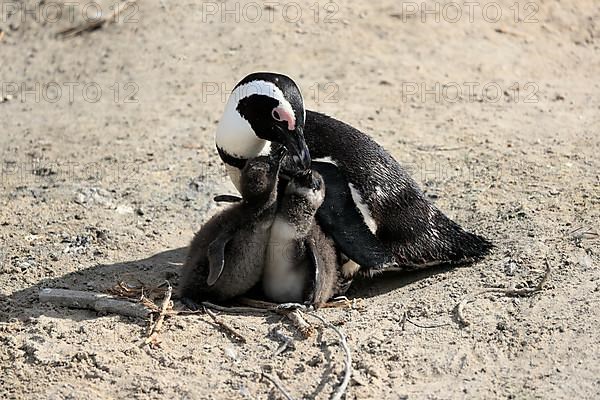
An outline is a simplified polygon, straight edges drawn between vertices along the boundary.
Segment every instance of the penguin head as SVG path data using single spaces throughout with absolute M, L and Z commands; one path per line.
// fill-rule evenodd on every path
M 299 171 L 305 171 L 310 167 L 311 159 L 303 134 L 305 118 L 305 111 L 302 96 L 298 87 L 292 79 L 282 74 L 263 72 L 249 74 L 237 84 L 230 96 L 223 116 L 217 129 L 217 146 L 228 153 L 243 158 L 251 158 L 262 152 L 267 142 L 273 142 L 281 144 L 289 151 L 289 155 L 295 168 Z
M 271 197 L 275 197 L 276 193 L 276 187 L 278 180 L 278 175 L 282 158 L 285 154 L 285 150 L 283 149 L 269 156 L 260 156 L 249 160 L 242 171 L 241 178 L 241 193 L 244 200 L 249 203 L 262 203 L 266 201 Z
M 292 181 L 286 186 L 286 195 L 290 196 L 299 196 L 309 203 L 312 209 L 315 210 L 319 208 L 323 202 L 325 195 L 325 190 L 326 190 L 324 181 L 322 177 L 317 171 L 308 170 L 307 171 L 294 177 Z

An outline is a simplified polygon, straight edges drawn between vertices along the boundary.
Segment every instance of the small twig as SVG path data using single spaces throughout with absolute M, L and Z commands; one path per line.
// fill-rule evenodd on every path
M 405 330 L 406 321 L 407 322 L 417 327 L 425 329 L 431 329 L 438 328 L 450 325 L 449 323 L 445 323 L 432 325 L 423 325 L 419 323 L 412 321 L 409 317 L 408 319 L 408 315 L 407 311 L 403 311 L 402 317 L 400 323 L 401 330 Z
M 267 313 L 273 309 L 250 307 L 228 307 L 222 306 L 208 302 L 202 302 L 201 305 L 219 311 L 223 312 L 240 313 Z
M 77 26 L 60 31 L 57 35 L 63 38 L 73 37 L 85 32 L 90 32 L 99 29 L 107 23 L 116 21 L 120 14 L 124 11 L 131 5 L 137 2 L 137 0 L 126 0 L 118 5 L 115 9 L 110 15 L 90 21 L 84 23 Z
M 131 301 L 118 299 L 112 296 L 101 293 L 62 289 L 44 288 L 39 291 L 39 298 L 41 302 L 48 302 L 60 306 L 72 308 L 86 309 L 100 312 L 117 314 L 132 317 L 146 318 L 150 314 L 152 310 L 143 304 L 132 302 Z
M 345 354 L 344 365 L 345 363 L 344 372 L 344 376 L 338 388 L 334 392 L 330 400 L 340 400 L 347 388 L 352 374 L 352 363 L 351 352 L 347 342 L 346 337 L 343 331 L 329 322 L 325 319 L 316 313 L 310 313 L 311 316 L 319 320 L 326 326 L 330 328 L 336 332 L 340 339 L 340 344 Z
M 297 303 L 274 303 L 266 301 L 252 299 L 245 297 L 238 298 L 238 303 L 254 308 L 270 310 L 293 309 L 307 310 L 312 307 Z M 350 300 L 344 296 L 340 296 L 327 303 L 319 304 L 318 308 L 357 308 L 359 299 Z
M 171 316 L 177 316 L 194 315 L 201 314 L 205 313 L 204 310 L 195 310 L 181 309 L 179 310 L 173 310 L 169 311 L 168 315 Z
M 236 301 L 245 306 L 261 309 L 270 310 L 275 308 L 278 304 L 260 300 L 257 300 L 245 297 L 241 297 Z
M 293 349 L 295 346 L 292 338 L 284 334 L 280 331 L 280 327 L 274 327 L 270 330 L 270 334 L 279 341 L 282 342 L 274 352 L 273 355 L 277 356 L 283 353 L 287 348 Z
M 287 400 L 293 400 L 293 398 L 289 393 L 282 385 L 278 378 L 263 371 L 262 376 L 264 377 L 274 384 L 274 385 L 284 396 Z
M 474 301 L 474 298 L 487 293 L 500 293 L 506 296 L 511 296 L 515 297 L 522 296 L 530 296 L 541 291 L 542 290 L 550 275 L 551 269 L 550 265 L 547 259 L 545 260 L 546 268 L 545 272 L 539 283 L 533 288 L 526 287 L 518 289 L 502 288 L 491 288 L 483 289 L 471 295 L 468 295 L 457 305 L 456 310 L 458 321 L 465 326 L 469 326 L 471 324 L 464 314 L 464 308 L 469 301 Z
M 242 335 L 223 321 L 217 317 L 218 316 L 207 307 L 205 305 L 204 311 L 209 315 L 216 325 L 217 325 L 228 334 L 230 335 L 242 343 L 247 343 L 247 339 Z
M 280 303 L 275 306 L 273 310 L 276 311 L 284 311 L 297 310 L 306 311 L 313 308 L 311 307 L 313 306 L 309 306 L 299 303 Z
M 350 300 L 344 296 L 340 296 L 339 298 L 336 298 L 331 301 L 319 305 L 319 308 L 344 308 L 355 309 L 360 308 L 359 304 L 358 304 L 361 299 L 354 299 Z
M 450 325 L 450 323 L 444 323 L 432 325 L 422 325 L 411 320 L 412 319 L 406 318 L 406 322 L 408 322 L 413 325 L 420 328 L 427 329 L 433 329 L 443 327 Z
M 301 310 L 297 309 L 296 310 L 281 312 L 285 317 L 291 321 L 305 339 L 311 337 L 314 332 L 314 327 L 304 319 L 304 314 Z
M 0 41 L 2 41 L 2 38 L 3 40 L 5 34 L 4 31 L 0 29 Z
M 498 27 L 500 28 L 496 28 L 494 31 L 498 33 L 509 35 L 517 37 L 528 38 L 528 36 L 520 32 L 515 31 L 507 29 L 508 28 Z
M 404 311 L 402 315 L 402 316 L 401 320 L 399 324 L 400 326 L 402 331 L 405 331 L 405 328 L 408 316 L 406 311 Z
M 168 286 L 162 304 L 159 314 L 151 330 L 149 335 L 144 342 L 144 344 L 158 344 L 157 338 L 163 324 L 165 316 L 170 305 L 172 293 L 172 286 L 167 282 Z
M 149 337 L 152 333 L 153 328 L 154 324 L 154 314 L 150 314 L 147 328 L 146 333 Z
M 593 231 L 592 228 L 583 226 L 581 227 L 573 230 L 567 235 L 569 236 L 575 240 L 579 240 L 596 239 L 600 236 L 597 232 Z

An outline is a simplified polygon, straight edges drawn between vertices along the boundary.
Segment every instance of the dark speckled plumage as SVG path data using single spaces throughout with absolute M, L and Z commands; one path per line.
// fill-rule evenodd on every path
M 190 246 L 180 282 L 180 297 L 197 302 L 207 300 L 223 301 L 244 294 L 259 282 L 262 275 L 265 253 L 271 227 L 277 208 L 277 177 L 279 170 L 279 157 L 262 157 L 249 160 L 242 173 L 242 201 L 231 206 L 209 220 L 195 236 Z M 214 284 L 209 285 L 207 281 L 215 267 L 222 259 L 223 267 Z
M 390 249 L 399 265 L 414 268 L 435 264 L 448 263 L 454 264 L 472 261 L 486 254 L 491 246 L 490 242 L 480 236 L 468 232 L 448 218 L 427 199 L 414 181 L 390 154 L 365 134 L 347 124 L 317 112 L 307 111 L 304 133 L 312 158 L 330 157 L 335 163 L 346 179 L 361 195 L 377 225 L 376 236 Z

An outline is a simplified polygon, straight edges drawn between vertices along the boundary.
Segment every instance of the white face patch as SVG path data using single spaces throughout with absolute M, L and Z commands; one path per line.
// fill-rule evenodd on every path
M 270 82 L 258 80 L 250 82 L 237 87 L 230 95 L 222 117 L 218 125 L 216 135 L 216 142 L 217 146 L 229 154 L 239 158 L 253 158 L 260 154 L 266 143 L 266 141 L 256 136 L 250 124 L 241 116 L 237 110 L 238 104 L 240 100 L 255 94 L 259 94 L 271 97 L 278 101 L 278 108 L 287 115 L 288 123 L 295 127 L 295 119 L 293 109 L 291 105 L 285 98 L 284 94 L 277 86 Z

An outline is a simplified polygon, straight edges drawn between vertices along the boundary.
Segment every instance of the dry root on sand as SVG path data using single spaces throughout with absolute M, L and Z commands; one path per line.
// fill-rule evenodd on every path
M 242 343 L 247 343 L 247 339 L 242 335 L 223 321 L 212 311 L 209 308 L 205 307 L 204 308 L 205 313 L 214 321 L 214 323 L 222 329 L 228 334 L 237 340 Z
M 77 26 L 60 31 L 57 36 L 64 38 L 67 38 L 76 36 L 86 32 L 90 32 L 102 28 L 105 24 L 117 22 L 120 15 L 130 7 L 132 7 L 138 0 L 127 0 L 114 7 L 115 8 L 113 12 L 106 16 L 86 22 Z
M 476 297 L 487 293 L 499 293 L 508 296 L 530 296 L 541 291 L 542 290 L 550 275 L 551 269 L 548 260 L 545 261 L 546 266 L 546 270 L 539 283 L 533 288 L 526 287 L 518 289 L 502 288 L 489 288 L 481 290 L 471 295 L 467 295 L 456 307 L 456 314 L 459 322 L 464 326 L 468 326 L 472 323 L 464 316 L 464 309 L 467 303 L 475 300 Z
M 294 325 L 304 337 L 308 337 L 314 332 L 314 328 L 306 320 L 306 316 L 312 317 L 318 320 L 326 327 L 331 329 L 338 335 L 340 345 L 344 353 L 344 374 L 341 382 L 332 395 L 331 400 L 337 400 L 341 399 L 347 389 L 352 373 L 352 363 L 351 352 L 345 334 L 340 328 L 333 325 L 313 309 L 302 304 L 292 303 L 278 304 L 244 298 L 239 300 L 246 307 L 223 307 L 208 303 L 202 303 L 206 307 L 217 307 L 217 310 L 238 313 L 250 310 L 256 312 L 274 312 L 286 316 Z M 283 395 L 288 399 L 292 398 L 287 390 L 283 387 L 279 381 L 272 376 L 263 373 L 263 376 L 272 382 Z M 342 302 L 335 302 L 335 308 L 353 306 L 347 299 Z
M 146 338 L 142 341 L 142 345 L 149 345 L 154 348 L 160 345 L 159 335 L 166 317 L 177 315 L 188 315 L 199 311 L 179 310 L 173 310 L 171 298 L 173 290 L 168 281 L 161 285 L 147 290 L 143 285 L 132 286 L 123 282 L 116 284 L 110 291 L 114 296 L 108 294 L 59 289 L 42 289 L 39 295 L 41 301 L 63 306 L 87 309 L 149 319 L 149 325 Z M 352 363 L 351 352 L 344 332 L 338 327 L 329 322 L 312 307 L 294 303 L 278 304 L 244 298 L 239 301 L 244 306 L 236 307 L 225 307 L 203 301 L 204 312 L 211 318 L 215 325 L 222 329 L 227 334 L 242 343 L 247 343 L 247 339 L 235 329 L 220 319 L 212 310 L 230 313 L 268 313 L 272 312 L 282 315 L 292 322 L 304 338 L 312 336 L 315 329 L 307 320 L 307 316 L 314 318 L 321 322 L 323 326 L 332 330 L 338 335 L 340 345 L 344 353 L 344 370 L 342 380 L 332 395 L 332 399 L 337 400 L 341 399 L 347 389 L 352 373 Z M 323 308 L 353 308 L 357 302 L 345 299 L 341 299 L 319 306 Z M 271 381 L 288 400 L 292 398 L 279 380 L 270 375 L 263 372 L 262 376 Z M 148 297 L 151 293 L 157 298 L 162 295 L 162 302 L 160 308 L 155 304 L 154 300 Z
M 102 293 L 98 293 L 64 289 L 42 288 L 39 293 L 39 297 L 40 301 L 64 307 L 74 308 L 87 309 L 103 313 L 112 313 L 130 317 L 147 318 L 153 311 L 144 304 L 121 299 Z
M 286 399 L 287 400 L 293 400 L 293 398 L 289 393 L 283 386 L 279 379 L 275 376 L 267 373 L 263 371 L 261 375 L 263 377 L 272 382 L 275 387 L 283 394 Z
M 162 305 L 160 311 L 156 320 L 154 323 L 150 322 L 149 335 L 143 343 L 154 347 L 159 345 L 160 341 L 158 337 L 164 321 L 165 316 L 170 307 L 172 308 L 171 298 L 172 294 L 172 287 L 167 280 L 167 290 L 163 299 Z

